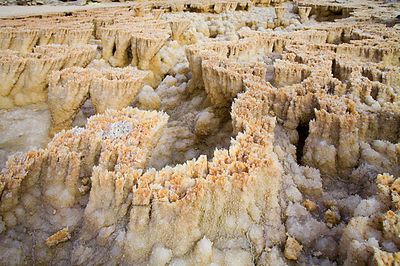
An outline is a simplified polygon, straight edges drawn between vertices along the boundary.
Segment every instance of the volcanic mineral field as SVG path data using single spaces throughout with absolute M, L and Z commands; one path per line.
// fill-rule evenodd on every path
M 376 0 L 200 0 L 141 1 L 114 3 L 64 2 L 54 0 L 9 0 L 0 5 L 0 182 L 0 265 L 115 265 L 172 266 L 321 265 L 400 265 L 400 1 Z

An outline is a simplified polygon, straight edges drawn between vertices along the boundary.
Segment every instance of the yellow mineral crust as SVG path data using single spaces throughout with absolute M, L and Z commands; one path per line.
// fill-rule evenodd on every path
M 19 27 L 15 27 L 16 22 L 12 22 L 12 24 L 0 28 L 0 50 L 10 49 L 13 50 L 26 53 L 31 52 L 38 42 L 40 45 L 55 44 L 59 44 L 74 45 L 87 44 L 92 37 L 93 27 L 91 24 L 80 24 L 78 29 L 71 23 L 57 23 L 52 25 L 47 24 L 39 25 L 34 22 L 31 24 L 22 22 Z
M 99 166 L 93 168 L 89 201 L 83 218 L 86 230 L 82 236 L 82 240 L 95 233 L 101 233 L 97 238 L 98 243 L 104 243 L 107 233 L 102 228 L 114 227 L 126 215 L 131 199 L 135 205 L 131 208 L 124 255 L 127 260 L 142 260 L 149 254 L 154 243 L 164 243 L 176 254 L 184 254 L 191 243 L 195 243 L 199 235 L 204 234 L 211 240 L 224 235 L 244 236 L 245 232 L 252 226 L 251 219 L 258 221 L 265 219 L 273 223 L 279 222 L 279 213 L 263 218 L 263 208 L 277 204 L 273 196 L 278 192 L 281 168 L 274 157 L 269 140 L 273 137 L 272 132 L 275 123 L 270 119 L 259 125 L 251 125 L 247 132 L 241 133 L 228 151 L 217 151 L 213 160 L 209 164 L 204 157 L 173 169 L 166 168 L 158 172 L 151 171 L 141 176 L 141 171 L 133 169 L 145 167 L 141 162 L 146 160 L 145 153 L 152 149 L 154 138 L 160 135 L 162 124 L 157 124 L 154 112 L 147 112 L 130 109 L 119 111 L 108 111 L 105 115 L 93 117 L 88 123 L 87 128 L 80 131 L 76 129 L 58 134 L 49 146 L 49 160 L 47 174 L 42 181 L 47 189 L 43 197 L 54 209 L 71 208 L 80 196 L 77 192 L 79 184 L 79 161 L 93 155 L 87 153 L 85 146 L 92 143 L 85 144 L 75 138 L 82 138 L 86 134 L 96 134 L 100 139 L 100 151 Z M 141 225 L 138 220 L 151 203 L 151 220 L 149 225 Z M 239 222 L 240 212 L 249 208 L 250 213 L 246 223 Z M 174 217 L 182 222 L 164 224 L 160 221 Z M 225 199 L 217 206 L 210 205 L 210 199 Z M 128 145 L 138 145 L 133 154 L 126 150 Z M 199 218 L 204 217 L 216 217 L 204 223 L 199 224 Z M 248 193 L 253 195 L 247 203 L 240 201 Z M 139 249 L 135 244 L 138 239 L 146 240 Z M 220 219 L 226 226 L 223 232 L 220 227 Z M 151 224 L 154 230 L 142 230 Z M 227 208 L 232 209 L 229 216 L 224 212 Z M 55 199 L 54 195 L 63 195 L 63 199 Z M 10 182 L 5 178 L 6 192 Z M 129 192 L 135 186 L 133 199 Z M 69 177 L 62 184 L 62 175 Z M 191 212 L 191 222 L 185 217 Z M 171 242 L 173 236 L 181 241 Z M 83 157 L 74 157 L 78 154 L 88 154 Z M 267 181 L 262 175 L 272 176 Z M 157 120 L 161 122 L 166 120 L 159 116 Z M 60 165 L 54 164 L 56 157 Z M 146 122 L 146 117 L 152 118 Z M 226 165 L 220 165 L 223 160 Z M 267 194 L 269 199 L 264 201 Z M 193 207 L 187 209 L 188 204 Z M 196 206 L 203 206 L 199 210 Z M 126 155 L 130 156 L 127 162 Z M 227 168 L 229 173 L 224 173 Z M 104 212 L 98 211 L 104 208 Z
M 266 1 L 259 0 L 255 1 L 244 0 L 236 1 L 228 0 L 230 1 L 222 0 L 210 1 L 206 0 L 198 1 L 183 1 L 179 0 L 171 1 L 144 1 L 142 0 L 134 6 L 136 16 L 143 16 L 146 9 L 152 9 L 159 8 L 173 12 L 181 12 L 185 11 L 207 13 L 220 13 L 229 11 L 242 10 L 248 10 L 255 4 L 262 6 L 269 6 L 272 4 L 270 0 Z M 284 1 L 278 0 L 272 1 L 277 4 Z
M 289 260 L 297 260 L 301 251 L 302 251 L 302 245 L 297 242 L 296 239 L 293 238 L 289 236 L 287 240 L 285 245 L 285 249 L 284 253 L 285 257 Z
M 0 37 L 1 41 L 0 48 L 2 50 L 9 49 L 21 52 L 31 52 L 35 44 L 39 38 L 39 34 L 40 34 L 39 30 L 25 29 L 16 29 L 9 27 L 5 27 L 0 30 Z
M 196 161 L 189 161 L 184 165 L 173 168 L 165 168 L 158 172 L 151 171 L 146 173 L 138 180 L 139 186 L 134 201 L 139 206 L 134 206 L 132 210 L 127 237 L 129 244 L 125 246 L 131 259 L 143 259 L 150 251 L 153 244 L 163 242 L 176 254 L 185 254 L 190 243 L 194 243 L 198 236 L 204 234 L 213 241 L 218 237 L 229 235 L 239 237 L 245 233 L 251 227 L 251 223 L 239 223 L 240 210 L 249 211 L 250 217 L 243 219 L 268 219 L 271 223 L 279 221 L 279 215 L 274 210 L 269 217 L 263 218 L 262 211 L 266 206 L 258 200 L 267 196 L 272 207 L 275 203 L 271 196 L 279 191 L 280 168 L 275 160 L 267 155 L 270 148 L 267 141 L 274 124 L 271 120 L 265 129 L 255 127 L 254 134 L 245 133 L 238 136 L 237 141 L 233 143 L 229 151 L 216 151 L 211 162 L 207 163 L 206 158 L 201 157 Z M 144 210 L 151 211 L 151 220 L 142 225 L 140 216 Z M 260 178 L 262 173 L 270 175 L 272 179 L 264 180 Z M 246 152 L 248 146 L 255 144 L 254 139 L 258 140 L 252 151 Z M 169 224 L 160 222 L 166 219 L 174 219 L 175 223 Z M 257 204 L 259 211 L 247 209 Z M 261 151 L 268 156 L 257 158 Z M 240 199 L 244 197 L 251 202 L 243 203 Z M 255 196 L 251 198 L 245 197 L 248 192 Z M 144 230 L 153 223 L 153 230 Z M 231 210 L 228 216 L 222 209 Z M 210 217 L 200 223 L 201 217 Z M 151 210 L 146 207 L 149 203 L 153 206 Z M 180 241 L 171 241 L 172 236 Z M 141 247 L 138 246 L 138 238 L 141 242 Z M 134 250 L 139 251 L 135 253 L 129 252 Z M 222 222 L 224 226 L 217 225 Z M 218 198 L 218 202 L 212 203 Z M 190 212 L 190 220 L 188 216 Z
M 53 72 L 50 77 L 48 97 L 49 108 L 52 118 L 52 127 L 50 130 L 50 136 L 63 129 L 71 129 L 73 120 L 84 103 L 89 96 L 97 113 L 103 113 L 108 109 L 115 109 L 119 110 L 128 106 L 134 99 L 143 85 L 144 80 L 148 74 L 143 71 L 139 71 L 129 67 L 119 70 L 104 70 L 100 71 L 93 69 L 85 69 L 77 67 L 72 67 L 61 71 Z
M 97 72 L 93 73 L 93 71 L 88 71 L 82 68 L 75 67 L 73 68 L 69 68 L 62 71 L 53 72 L 49 79 L 48 98 L 49 109 L 52 119 L 52 123 L 50 131 L 50 134 L 53 135 L 63 129 L 71 129 L 73 120 L 80 108 L 88 97 L 89 91 L 93 77 Z
M 121 70 L 103 71 L 98 75 L 92 77 L 90 88 L 90 96 L 97 113 L 103 113 L 107 109 L 121 109 L 129 105 L 134 99 L 144 84 L 144 80 L 148 74 L 142 71 L 136 71 L 129 67 Z
M 149 69 L 149 64 L 150 60 L 154 57 L 164 44 L 165 42 L 169 37 L 169 36 L 170 35 L 161 33 L 156 35 L 150 34 L 142 34 L 135 38 L 136 46 L 136 50 L 139 63 L 138 64 L 139 68 L 145 70 Z
M 69 131 L 58 133 L 45 150 L 18 155 L 11 157 L 1 175 L 1 182 L 4 186 L 2 194 L 1 207 L 6 227 L 10 228 L 14 227 L 17 221 L 28 224 L 38 222 L 47 215 L 53 217 L 53 223 L 48 229 L 57 230 L 57 226 L 70 226 L 73 230 L 83 213 L 76 206 L 81 197 L 79 190 L 80 186 L 85 184 L 81 176 L 92 176 L 93 167 L 98 164 L 118 169 L 122 167 L 132 167 L 143 168 L 148 160 L 149 154 L 160 136 L 168 117 L 161 113 L 140 111 L 136 109 L 128 108 L 121 111 L 110 111 L 92 118 L 87 129 L 81 129 L 75 128 Z M 25 209 L 32 217 L 32 221 L 22 221 L 23 218 L 16 209 Z M 45 207 L 39 211 L 35 202 L 43 201 Z M 42 185 L 45 190 L 37 195 L 38 184 Z M 106 157 L 116 158 L 114 162 L 101 160 Z M 42 211 L 48 214 L 40 217 Z M 28 193 L 24 196 L 20 193 L 24 191 Z M 130 152 L 129 147 L 136 148 Z M 106 147 L 112 148 L 108 151 Z M 135 157 L 137 162 L 133 162 Z
M 374 248 L 373 265 L 396 265 L 400 263 L 400 254 L 399 252 L 393 253 L 382 251 L 376 248 Z
M 33 49 L 35 53 L 46 54 L 62 54 L 66 55 L 64 63 L 63 68 L 74 67 L 85 67 L 96 57 L 96 53 L 97 45 L 67 45 L 51 44 L 49 45 L 37 46 Z
M 125 67 L 130 65 L 138 68 L 141 70 L 150 70 L 153 74 L 148 77 L 150 85 L 155 86 L 159 83 L 164 75 L 178 62 L 183 59 L 170 52 L 172 48 L 176 53 L 180 43 L 184 43 L 191 42 L 190 37 L 182 36 L 191 24 L 187 20 L 181 19 L 156 19 L 152 16 L 146 16 L 141 19 L 134 17 L 127 17 L 127 22 L 114 22 L 109 24 L 99 25 L 96 31 L 101 40 L 102 50 L 102 56 L 108 63 L 114 67 Z
M 161 47 L 164 44 L 165 40 L 160 42 L 157 39 L 171 30 L 167 22 L 155 20 L 147 20 L 145 19 L 141 21 L 133 21 L 129 28 L 126 23 L 124 24 L 119 24 L 105 25 L 99 28 L 99 34 L 101 38 L 103 48 L 102 55 L 104 59 L 109 60 L 113 66 L 125 66 L 131 63 L 127 61 L 129 56 L 133 60 L 138 60 L 136 57 L 140 56 L 143 60 L 151 60 Z M 141 49 L 153 49 L 150 42 L 154 42 L 154 51 L 150 50 L 147 52 L 150 57 L 146 58 L 140 50 Z M 137 40 L 142 40 L 147 39 L 148 44 L 147 44 Z M 133 65 L 137 65 L 139 62 L 132 61 Z M 149 35 L 146 31 L 153 29 Z M 164 38 L 168 38 L 169 36 L 164 35 Z M 139 48 L 143 46 L 150 46 L 148 47 Z M 112 50 L 115 45 L 115 52 Z M 146 66 L 146 61 L 143 66 Z
M 186 29 L 190 26 L 191 22 L 190 20 L 186 20 L 180 19 L 182 20 L 171 20 L 170 23 L 172 34 L 172 38 L 175 40 L 179 41 L 181 40 L 181 36 Z
M 249 64 L 243 65 L 226 62 L 219 60 L 212 59 L 208 60 L 202 61 L 202 71 L 205 90 L 214 106 L 227 106 L 233 98 L 240 92 L 244 90 L 243 83 L 243 77 L 247 74 L 258 76 L 262 78 L 266 75 L 265 70 L 261 64 Z
M 48 76 L 54 71 L 74 66 L 85 67 L 93 60 L 96 54 L 96 47 L 91 45 L 72 47 L 74 46 L 52 45 L 45 46 L 37 46 L 34 53 L 20 53 L 7 50 L 3 51 L 0 56 L 0 65 L 2 68 L 2 73 L 5 77 L 5 81 L 1 87 L 1 96 L 0 109 L 4 109 L 36 103 L 45 102 L 47 99 Z
M 302 0 L 296 1 L 264 0 L 248 1 L 204 0 L 198 1 L 177 0 L 173 1 L 145 1 L 113 7 L 41 17 L 0 20 L 0 108 L 5 109 L 40 102 L 47 103 L 51 118 L 50 134 L 54 136 L 45 148 L 11 155 L 0 175 L 0 257 L 6 264 L 115 265 L 336 265 L 398 264 L 400 245 L 400 190 L 399 27 L 395 12 L 398 3 L 377 3 L 369 0 L 327 1 Z M 73 127 L 84 115 L 89 117 L 82 127 Z M 162 110 L 146 111 L 137 108 Z
M 68 232 L 68 228 L 65 228 L 61 230 L 48 237 L 46 240 L 46 245 L 50 247 L 52 247 L 61 243 L 69 240 L 71 237 L 70 233 Z

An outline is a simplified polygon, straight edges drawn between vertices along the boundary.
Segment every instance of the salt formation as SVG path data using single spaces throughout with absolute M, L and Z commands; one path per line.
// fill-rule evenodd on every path
M 125 68 L 120 71 L 115 70 L 109 71 L 103 71 L 100 76 L 92 78 L 92 81 L 90 89 L 90 96 L 97 113 L 102 113 L 106 111 L 106 109 L 121 109 L 131 104 L 134 99 L 143 85 L 144 80 L 147 76 L 147 72 L 136 71 L 130 68 Z
M 97 9 L 40 18 L 4 19 L 0 21 L 0 104 L 5 120 L 34 103 L 42 103 L 52 116 L 48 132 L 55 137 L 45 145 L 37 138 L 19 143 L 6 128 L 0 128 L 6 138 L 0 145 L 7 148 L 2 156 L 21 150 L 9 157 L 0 177 L 0 257 L 7 265 L 38 264 L 77 265 L 88 264 L 159 265 L 396 265 L 400 263 L 399 215 L 400 201 L 400 108 L 400 27 L 386 22 L 396 16 L 394 7 L 400 7 L 398 3 L 378 4 L 373 1 L 325 1 L 303 0 L 284 3 L 278 0 L 234 1 L 183 1 L 179 0 L 132 3 L 108 9 Z M 49 23 L 43 31 L 38 23 Z
M 130 68 L 97 71 L 94 69 L 85 69 L 76 67 L 72 67 L 64 70 L 54 72 L 50 77 L 48 97 L 49 108 L 52 119 L 51 135 L 63 129 L 71 129 L 72 123 L 78 112 L 89 96 L 92 101 L 93 105 L 97 113 L 103 113 L 108 109 L 122 109 L 132 103 L 142 85 L 148 73 Z
M 48 75 L 53 71 L 74 66 L 86 67 L 94 58 L 96 54 L 95 51 L 96 47 L 92 46 L 54 46 L 51 45 L 47 46 L 37 46 L 34 53 L 21 53 L 8 50 L 4 50 L 0 55 L 0 60 L 1 74 L 4 78 L 5 82 L 1 86 L 1 99 L 0 108 L 11 108 L 15 106 L 22 106 L 34 103 L 45 102 L 47 97 L 46 89 L 48 84 Z

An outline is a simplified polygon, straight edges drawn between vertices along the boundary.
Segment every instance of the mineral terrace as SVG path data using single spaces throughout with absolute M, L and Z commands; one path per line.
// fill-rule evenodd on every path
M 400 265 L 400 2 L 371 0 L 175 0 L 128 2 L 116 5 L 92 4 L 72 12 L 47 12 L 33 16 L 11 15 L 0 19 L 0 202 L 0 265 L 221 265 Z

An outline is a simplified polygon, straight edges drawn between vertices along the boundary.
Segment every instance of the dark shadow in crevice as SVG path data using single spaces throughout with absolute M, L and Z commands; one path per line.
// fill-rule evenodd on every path
M 337 20 L 347 18 L 351 16 L 351 12 L 354 10 L 353 8 L 336 6 L 327 6 L 329 7 L 323 6 L 318 6 L 314 8 L 313 9 L 310 15 L 315 15 L 315 20 L 318 22 L 333 22 Z
M 338 72 L 336 66 L 336 59 L 333 59 L 332 61 L 332 65 L 331 70 L 333 78 L 339 79 L 340 81 L 339 75 L 338 77 Z
M 305 143 L 307 138 L 309 134 L 309 123 L 302 123 L 301 125 L 300 123 L 296 129 L 298 133 L 298 141 L 296 147 L 296 155 L 297 163 L 300 165 L 302 165 L 302 160 Z
M 116 49 L 116 44 L 115 43 L 113 44 L 112 55 L 115 55 Z
M 132 52 L 131 45 L 129 45 L 126 51 L 127 59 L 125 63 L 126 65 L 124 67 L 130 66 L 131 63 L 133 58 L 133 54 Z

